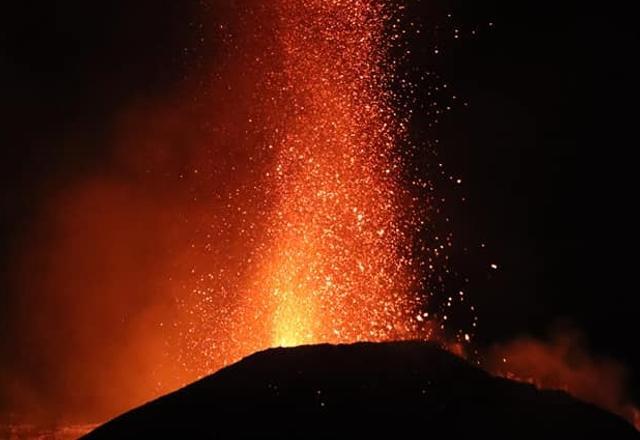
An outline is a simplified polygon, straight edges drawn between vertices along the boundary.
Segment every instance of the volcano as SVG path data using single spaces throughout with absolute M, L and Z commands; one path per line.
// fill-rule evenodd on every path
M 86 439 L 134 438 L 320 438 L 406 438 L 410 436 L 464 438 L 472 435 L 477 438 L 574 438 L 604 435 L 619 439 L 640 439 L 635 429 L 621 418 L 573 398 L 561 391 L 540 390 L 531 385 L 495 377 L 429 342 L 409 342 L 359 343 L 348 345 L 313 345 L 290 348 L 274 348 L 254 354 L 210 376 L 113 419 L 87 435 Z

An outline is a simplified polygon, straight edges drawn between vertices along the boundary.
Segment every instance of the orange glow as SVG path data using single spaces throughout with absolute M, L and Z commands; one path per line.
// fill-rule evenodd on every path
M 640 410 L 634 406 L 628 393 L 627 372 L 624 367 L 611 359 L 593 356 L 587 352 L 579 334 L 575 332 L 565 332 L 555 336 L 551 341 L 545 342 L 527 338 L 518 339 L 494 348 L 488 359 L 487 369 L 495 374 L 510 379 L 530 383 L 540 388 L 562 390 L 586 402 L 592 403 L 626 419 L 640 431 Z
M 432 323 L 423 318 L 423 299 L 417 294 L 419 277 L 411 249 L 419 218 L 414 200 L 402 183 L 403 162 L 397 148 L 404 136 L 405 117 L 393 106 L 397 99 L 391 90 L 395 63 L 389 52 L 396 26 L 396 8 L 381 0 L 276 0 L 265 2 L 231 2 L 212 13 L 211 38 L 217 51 L 171 93 L 135 102 L 121 114 L 115 123 L 113 153 L 90 178 L 79 178 L 52 196 L 16 258 L 16 280 L 23 302 L 16 306 L 23 352 L 20 371 L 1 372 L 2 387 L 15 411 L 41 415 L 44 420 L 70 419 L 97 422 L 192 381 L 256 351 L 270 347 L 326 342 L 337 343 L 432 337 Z
M 398 146 L 405 140 L 406 115 L 396 107 L 405 97 L 393 94 L 396 62 L 389 54 L 399 33 L 395 2 L 380 0 L 263 0 L 226 2 L 211 15 L 210 36 L 217 51 L 172 91 L 131 103 L 116 119 L 111 154 L 90 177 L 78 178 L 50 196 L 18 252 L 12 270 L 19 299 L 15 309 L 16 359 L 12 370 L 0 370 L 0 411 L 29 414 L 32 423 L 99 422 L 211 373 L 254 352 L 274 346 L 438 338 L 448 315 L 426 312 L 424 280 L 437 271 L 452 244 L 450 235 L 425 243 L 415 238 L 425 219 L 402 177 L 406 167 Z M 488 370 L 511 377 L 531 378 L 542 387 L 559 387 L 638 422 L 638 412 L 625 400 L 615 367 L 572 369 L 558 361 L 558 351 L 527 344 L 508 347 L 509 369 L 498 363 Z M 452 352 L 463 356 L 471 335 L 459 331 L 455 342 L 446 344 Z M 446 311 L 465 300 L 462 292 L 448 300 Z M 411 184 L 430 188 L 428 182 L 417 181 Z

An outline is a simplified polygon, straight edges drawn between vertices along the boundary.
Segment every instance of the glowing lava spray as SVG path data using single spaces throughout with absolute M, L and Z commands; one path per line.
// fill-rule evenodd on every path
M 286 106 L 270 144 L 276 151 L 274 164 L 266 179 L 277 199 L 267 220 L 267 241 L 262 251 L 263 263 L 254 284 L 259 300 L 269 311 L 271 345 L 296 345 L 305 343 L 392 339 L 406 337 L 414 333 L 411 317 L 416 304 L 409 293 L 410 277 L 408 260 L 409 238 L 400 223 L 405 195 L 397 182 L 401 165 L 395 150 L 401 126 L 393 106 L 389 86 L 393 68 L 388 57 L 388 44 L 384 34 L 390 14 L 381 2 L 374 0 L 301 1 L 283 0 L 278 5 L 278 38 L 283 56 L 282 71 L 274 76 L 274 84 L 279 85 Z
M 327 342 L 338 343 L 430 337 L 431 325 L 424 318 L 423 298 L 417 293 L 424 270 L 413 254 L 416 228 L 425 219 L 415 209 L 417 202 L 403 182 L 404 159 L 400 151 L 406 124 L 395 90 L 396 61 L 390 53 L 400 35 L 399 7 L 382 0 L 277 0 L 256 1 L 200 3 L 204 47 L 194 50 L 200 57 L 176 89 L 129 105 L 118 114 L 109 157 L 91 176 L 78 176 L 50 198 L 16 257 L 15 282 L 21 287 L 15 322 L 16 347 L 29 347 L 1 377 L 0 390 L 12 396 L 12 406 L 32 415 L 36 406 L 46 416 L 98 421 L 215 371 L 254 352 L 271 347 Z
M 327 342 L 338 343 L 429 337 L 428 324 L 415 318 L 421 311 L 421 300 L 411 292 L 417 283 L 411 252 L 418 215 L 412 211 L 413 198 L 400 182 L 404 163 L 397 147 L 404 134 L 405 121 L 395 107 L 396 97 L 391 87 L 395 73 L 395 61 L 389 56 L 397 21 L 396 11 L 381 0 L 279 0 L 268 5 L 272 29 L 270 42 L 254 61 L 266 67 L 256 103 L 261 110 L 250 122 L 264 134 L 256 155 L 264 159 L 256 184 L 268 202 L 256 209 L 245 231 L 248 241 L 255 244 L 244 256 L 245 274 L 233 288 L 241 293 L 231 308 L 213 308 L 208 298 L 198 303 L 197 313 L 216 323 L 228 322 L 231 336 L 223 342 L 202 338 L 202 328 L 191 329 L 186 339 L 208 340 L 203 351 L 211 359 L 219 359 L 222 352 L 227 363 L 262 348 Z

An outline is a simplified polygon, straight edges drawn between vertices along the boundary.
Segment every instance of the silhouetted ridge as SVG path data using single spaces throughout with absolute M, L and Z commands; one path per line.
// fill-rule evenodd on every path
M 87 439 L 118 438 L 228 438 L 248 437 L 271 438 L 400 438 L 415 434 L 423 438 L 467 438 L 472 435 L 476 438 L 577 438 L 603 435 L 618 439 L 634 439 L 640 436 L 628 423 L 616 416 L 557 391 L 541 391 L 529 385 L 494 377 L 430 343 L 418 342 L 362 343 L 350 345 L 322 345 L 272 349 L 255 354 L 208 377 L 120 416 L 90 433 Z

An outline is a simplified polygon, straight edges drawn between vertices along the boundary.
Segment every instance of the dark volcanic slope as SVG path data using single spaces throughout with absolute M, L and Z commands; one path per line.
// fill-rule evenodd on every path
M 235 438 L 239 437 L 304 438 L 314 437 L 335 438 L 393 438 L 410 437 L 483 438 L 578 438 L 601 435 L 619 439 L 638 439 L 638 433 L 622 419 L 576 400 L 561 392 L 540 391 L 528 385 L 495 378 L 431 344 L 418 342 L 374 343 L 335 346 L 325 345 L 270 350 L 252 355 L 236 364 L 180 390 L 120 416 L 89 434 L 87 438 Z

